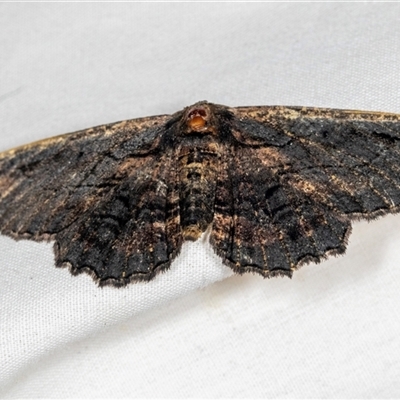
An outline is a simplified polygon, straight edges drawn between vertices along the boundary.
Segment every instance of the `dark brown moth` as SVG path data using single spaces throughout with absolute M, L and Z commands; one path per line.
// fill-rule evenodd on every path
M 0 232 L 15 239 L 32 239 L 38 241 L 54 241 L 56 266 L 68 266 L 72 273 L 88 272 L 101 285 L 123 286 L 133 281 L 148 280 L 169 267 L 185 240 L 195 240 L 210 227 L 210 243 L 223 262 L 237 273 L 254 272 L 266 277 L 281 275 L 290 276 L 301 264 L 320 261 L 329 255 L 344 253 L 353 220 L 371 218 L 400 211 L 400 115 L 385 113 L 284 106 L 244 107 L 232 108 L 203 101 L 174 114 L 130 120 L 96 127 L 30 144 L 0 154 Z

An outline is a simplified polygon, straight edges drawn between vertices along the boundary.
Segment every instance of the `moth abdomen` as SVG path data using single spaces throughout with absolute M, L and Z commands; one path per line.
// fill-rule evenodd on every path
M 180 158 L 180 186 L 180 215 L 184 238 L 187 240 L 194 240 L 198 239 L 212 221 L 213 217 L 217 174 L 219 166 L 219 153 L 214 151 L 210 151 L 209 146 L 202 148 L 197 148 L 191 151 L 184 153 Z

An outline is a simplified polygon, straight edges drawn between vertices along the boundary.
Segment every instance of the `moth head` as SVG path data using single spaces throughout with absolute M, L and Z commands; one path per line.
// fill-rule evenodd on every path
M 213 120 L 213 114 L 209 104 L 203 101 L 195 104 L 187 109 L 184 115 L 184 124 L 186 128 L 185 133 L 189 135 L 192 134 L 215 134 L 215 124 Z

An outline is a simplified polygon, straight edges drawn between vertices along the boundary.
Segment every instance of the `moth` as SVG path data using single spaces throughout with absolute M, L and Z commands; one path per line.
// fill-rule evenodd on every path
M 212 247 L 226 265 L 239 274 L 250 272 L 266 277 L 289 276 L 304 263 L 319 262 L 328 256 L 344 253 L 353 220 L 372 219 L 385 214 L 400 212 L 400 114 L 302 107 L 269 106 L 233 108 L 201 101 L 174 114 L 129 120 L 96 127 L 26 145 L 0 154 L 0 232 L 15 239 L 30 239 L 38 241 L 54 241 L 56 267 L 68 266 L 72 274 L 88 272 L 99 285 L 124 286 L 131 282 L 152 279 L 160 272 L 169 268 L 185 240 L 195 241 L 208 229 Z

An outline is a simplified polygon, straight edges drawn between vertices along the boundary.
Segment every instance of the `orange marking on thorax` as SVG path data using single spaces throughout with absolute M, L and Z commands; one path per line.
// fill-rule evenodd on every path
M 205 121 L 203 117 L 199 116 L 194 116 L 193 118 L 188 121 L 188 126 L 189 124 L 190 128 L 195 129 L 203 128 L 205 125 Z
M 189 127 L 190 128 L 196 131 L 201 130 L 206 127 L 206 120 L 207 114 L 205 110 L 201 108 L 197 109 L 195 109 L 190 112 L 188 116 L 187 123 Z

